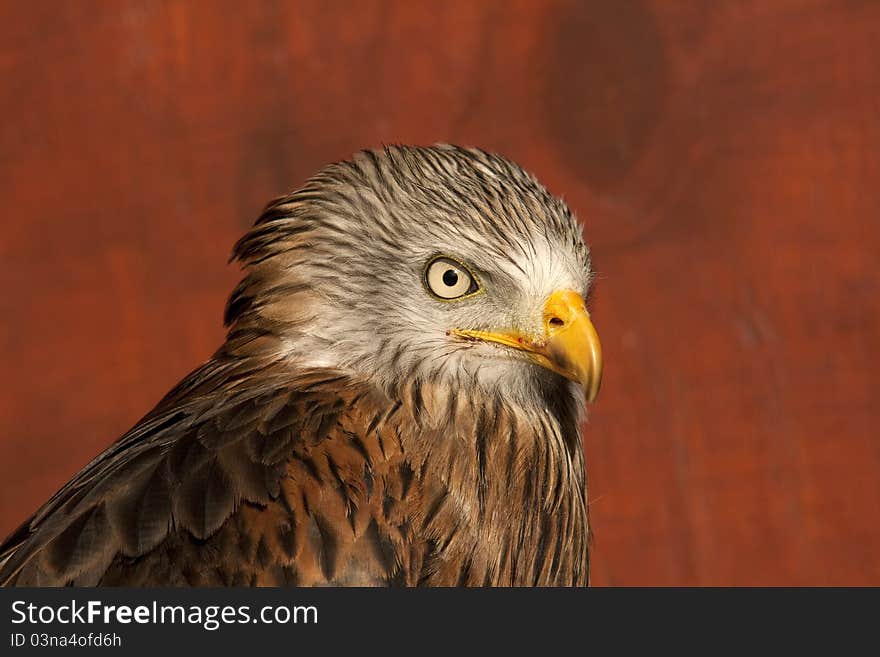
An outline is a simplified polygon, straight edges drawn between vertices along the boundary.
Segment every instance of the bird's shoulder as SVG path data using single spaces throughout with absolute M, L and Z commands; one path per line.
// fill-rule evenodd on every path
M 339 479 L 339 468 L 362 466 L 393 447 L 393 441 L 382 441 L 377 430 L 395 408 L 377 388 L 341 372 L 328 369 L 295 370 L 274 363 L 214 359 L 185 378 L 142 420 L 85 467 L 64 486 L 0 546 L 0 584 L 60 585 L 100 583 L 114 564 L 135 562 L 164 544 L 182 541 L 206 543 L 234 516 L 251 515 L 253 524 L 265 523 L 267 516 L 291 511 L 291 504 L 309 503 L 305 490 Z

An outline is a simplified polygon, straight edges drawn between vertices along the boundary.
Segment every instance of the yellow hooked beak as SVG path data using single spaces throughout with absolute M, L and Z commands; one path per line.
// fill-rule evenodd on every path
M 571 290 L 563 290 L 552 293 L 545 303 L 543 313 L 544 334 L 540 337 L 525 335 L 515 331 L 489 331 L 454 329 L 452 334 L 466 339 L 498 344 L 524 352 L 534 362 L 580 384 L 583 388 L 587 401 L 594 401 L 600 388 L 602 368 L 602 359 L 600 342 L 581 295 Z

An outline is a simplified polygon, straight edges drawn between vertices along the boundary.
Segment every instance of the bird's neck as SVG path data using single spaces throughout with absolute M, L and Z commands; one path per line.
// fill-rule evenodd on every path
M 414 382 L 400 389 L 400 411 L 417 431 L 400 434 L 404 454 L 422 484 L 423 508 L 414 515 L 422 519 L 424 536 L 448 536 L 435 570 L 425 568 L 441 584 L 457 578 L 459 583 L 482 584 L 484 579 L 510 584 L 586 584 L 588 532 L 584 465 L 576 405 L 556 402 L 542 408 L 515 405 L 495 394 Z M 443 570 L 460 567 L 457 577 Z

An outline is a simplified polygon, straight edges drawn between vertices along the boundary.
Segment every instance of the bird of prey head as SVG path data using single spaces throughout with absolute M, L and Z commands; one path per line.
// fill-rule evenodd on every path
M 571 211 L 512 161 L 481 151 L 438 145 L 431 148 L 388 147 L 325 168 L 300 189 L 271 203 L 233 251 L 246 269 L 226 308 L 227 340 L 212 358 L 184 379 L 150 413 L 75 476 L 0 546 L 0 585 L 587 585 L 589 529 L 580 423 L 585 401 L 596 397 L 601 375 L 601 351 L 585 305 L 592 279 L 590 255 Z
M 591 260 L 579 225 L 566 205 L 510 160 L 480 151 L 443 146 L 431 148 L 386 148 L 383 152 L 363 151 L 351 161 L 328 167 L 298 192 L 271 205 L 253 231 L 239 242 L 234 254 L 249 266 L 249 274 L 230 300 L 226 318 L 235 331 L 251 327 L 268 330 L 282 339 L 278 346 L 293 362 L 358 371 L 391 388 L 402 380 L 438 381 L 452 390 L 475 384 L 524 403 L 543 403 L 543 390 L 558 391 L 563 376 L 575 397 L 591 400 L 597 395 L 601 374 L 601 351 L 584 302 L 591 285 Z

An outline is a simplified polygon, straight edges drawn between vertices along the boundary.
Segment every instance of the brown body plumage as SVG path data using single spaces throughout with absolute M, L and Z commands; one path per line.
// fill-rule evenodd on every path
M 289 221 L 315 203 L 317 187 L 327 192 L 317 202 L 343 205 L 332 186 L 319 176 L 310 186 L 270 206 L 253 231 L 236 248 L 251 273 L 234 294 L 227 311 L 229 338 L 213 358 L 177 386 L 150 414 L 67 484 L 0 547 L 0 581 L 5 585 L 579 585 L 588 584 L 588 525 L 585 476 L 579 430 L 580 405 L 568 379 L 540 370 L 538 403 L 526 403 L 502 387 L 481 383 L 475 371 L 443 369 L 442 358 L 425 370 L 427 357 L 407 362 L 403 355 L 390 353 L 397 371 L 368 377 L 354 367 L 322 365 L 291 353 L 289 346 L 304 320 L 314 287 L 298 278 L 283 280 L 277 272 L 293 270 L 298 248 L 321 243 L 309 240 L 310 225 Z M 376 200 L 358 188 L 361 208 Z

